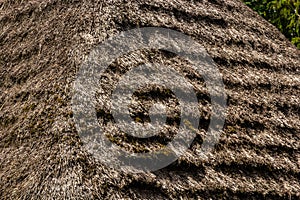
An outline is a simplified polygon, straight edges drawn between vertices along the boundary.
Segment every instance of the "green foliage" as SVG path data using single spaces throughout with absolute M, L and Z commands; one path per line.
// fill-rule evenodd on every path
M 273 24 L 294 44 L 300 49 L 300 0 L 247 0 L 243 0 L 248 6 L 257 12 L 267 20 Z

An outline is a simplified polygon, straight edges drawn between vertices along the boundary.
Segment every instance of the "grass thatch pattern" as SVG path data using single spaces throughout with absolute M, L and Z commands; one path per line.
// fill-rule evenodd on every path
M 66 0 L 1 0 L 0 6 L 0 199 L 87 199 L 106 198 L 185 199 L 189 198 L 264 199 L 296 199 L 300 197 L 300 153 L 299 122 L 300 52 L 274 27 L 237 0 L 219 0 L 175 1 L 149 0 L 127 1 L 116 0 L 108 1 L 90 0 L 86 1 Z M 72 119 L 71 98 L 72 84 L 79 66 L 93 48 L 103 40 L 123 30 L 145 26 L 156 26 L 172 28 L 191 36 L 205 47 L 217 64 L 223 76 L 228 96 L 228 110 L 225 127 L 220 142 L 210 156 L 209 162 L 204 160 L 197 154 L 204 134 L 205 122 L 189 151 L 175 163 L 164 169 L 148 174 L 133 174 L 115 171 L 97 162 L 83 150 Z M 193 83 L 199 86 L 198 96 L 204 99 L 199 106 L 205 110 L 203 118 L 204 122 L 209 114 L 205 91 L 196 77 L 190 76 Z M 108 115 L 106 110 L 98 110 L 99 117 Z M 149 59 L 156 59 L 167 60 L 162 54 Z M 174 58 L 173 63 L 180 68 L 181 63 Z

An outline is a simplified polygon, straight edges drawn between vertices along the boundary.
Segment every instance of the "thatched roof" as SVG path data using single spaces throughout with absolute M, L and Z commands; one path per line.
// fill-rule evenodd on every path
M 143 198 L 147 199 L 216 198 L 279 199 L 277 198 L 296 199 L 300 197 L 299 175 L 300 171 L 299 137 L 300 127 L 299 121 L 300 53 L 277 29 L 237 0 L 162 1 L 158 0 L 120 1 L 122 0 L 100 1 L 50 0 L 46 1 L 32 0 L 17 1 L 5 0 L 0 2 L 0 189 L 0 199 L 46 199 Z M 127 29 L 154 26 L 169 28 L 185 33 L 203 45 L 216 63 L 222 75 L 228 97 L 228 105 L 226 121 L 220 140 L 207 161 L 197 155 L 208 120 L 209 110 L 204 106 L 202 121 L 196 138 L 188 152 L 177 161 L 166 168 L 153 172 L 137 174 L 113 169 L 94 159 L 83 147 L 74 124 L 71 101 L 72 97 L 72 88 L 78 69 L 91 50 L 107 38 Z M 169 57 L 160 52 L 154 52 L 153 56 L 140 56 L 144 59 L 168 61 Z M 198 101 L 204 105 L 210 104 L 206 93 L 200 89 L 196 93 L 203 99 Z M 99 118 L 109 117 L 105 110 L 98 110 Z M 191 77 L 191 81 L 201 86 L 197 78 Z M 171 58 L 180 68 L 183 64 Z

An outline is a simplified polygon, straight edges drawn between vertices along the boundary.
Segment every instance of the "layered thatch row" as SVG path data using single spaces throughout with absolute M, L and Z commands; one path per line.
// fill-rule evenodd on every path
M 164 1 L 160 0 L 122 1 L 86 1 L 64 0 L 33 1 L 29 0 L 18 1 L 5 0 L 0 2 L 0 178 L 0 199 L 61 199 L 76 198 L 80 199 L 107 198 L 144 198 L 148 199 L 183 198 L 225 198 L 274 199 L 278 198 L 295 199 L 300 198 L 299 121 L 300 53 L 279 31 L 237 0 Z M 201 80 L 186 68 L 186 63 L 179 58 L 155 51 L 150 54 L 145 53 L 136 59 L 161 62 L 182 71 L 195 87 L 199 101 L 199 107 L 202 113 L 199 129 L 195 140 L 187 153 L 174 163 L 168 167 L 152 173 L 136 174 L 112 169 L 98 162 L 84 150 L 74 125 L 71 101 L 72 95 L 72 88 L 78 69 L 91 50 L 107 38 L 127 29 L 148 26 L 155 26 L 173 29 L 189 35 L 204 46 L 216 63 L 222 75 L 228 97 L 228 109 L 225 125 L 219 142 L 207 161 L 198 155 L 209 119 L 209 97 Z M 151 141 L 141 142 L 133 149 L 137 151 L 154 148 L 169 141 L 170 130 Z M 107 133 L 114 136 L 111 140 L 130 150 L 130 144 L 140 142 L 118 133 Z M 109 132 L 112 121 L 109 110 L 98 107 L 97 112 L 99 122 L 107 125 Z M 113 64 L 122 70 L 124 60 L 120 59 Z M 173 98 L 169 103 L 176 113 L 176 102 Z M 136 111 L 136 116 L 143 118 L 143 113 Z M 105 85 L 109 90 L 114 80 Z M 149 142 L 157 142 L 151 147 L 147 147 Z M 146 97 L 146 107 L 149 102 Z

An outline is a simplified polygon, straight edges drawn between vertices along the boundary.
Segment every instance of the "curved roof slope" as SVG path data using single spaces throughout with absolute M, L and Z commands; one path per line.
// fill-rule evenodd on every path
M 29 0 L 19 1 L 5 0 L 0 2 L 0 191 L 1 199 L 59 199 L 72 198 L 85 199 L 111 197 L 116 198 L 144 198 L 148 199 L 183 198 L 246 198 L 251 199 L 272 198 L 300 198 L 300 186 L 299 121 L 300 53 L 279 31 L 237 0 L 199 0 L 195 1 L 173 0 L 104 1 L 92 0 L 84 1 L 68 0 Z M 200 132 L 189 150 L 184 156 L 167 168 L 149 174 L 134 174 L 116 171 L 96 161 L 82 149 L 72 118 L 71 99 L 72 84 L 79 66 L 92 49 L 103 40 L 121 31 L 143 26 L 154 26 L 167 27 L 184 33 L 191 36 L 204 46 L 217 64 L 222 74 L 228 96 L 228 109 L 225 127 L 220 142 L 212 153 L 210 161 L 203 161 L 197 153 L 202 141 Z

